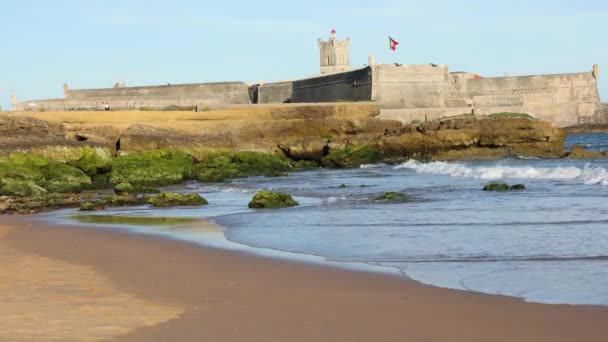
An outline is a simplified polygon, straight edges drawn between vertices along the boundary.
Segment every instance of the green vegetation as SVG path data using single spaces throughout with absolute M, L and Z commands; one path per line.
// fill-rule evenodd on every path
M 357 167 L 363 164 L 371 164 L 381 162 L 383 156 L 382 152 L 378 149 L 369 145 L 362 145 L 354 147 L 348 147 L 331 152 L 322 159 L 322 165 L 326 167 L 335 168 L 350 168 Z
M 375 198 L 376 201 L 391 202 L 403 202 L 409 199 L 409 196 L 406 194 L 398 192 L 388 192 L 384 194 Z
M 154 151 L 132 153 L 119 157 L 114 160 L 109 183 L 117 185 L 121 183 L 128 182 L 137 190 L 158 186 L 163 186 L 180 183 L 193 177 L 194 163 L 192 158 L 184 152 L 173 150 L 158 150 Z
M 525 190 L 526 188 L 524 184 L 516 184 L 511 186 L 507 184 L 501 183 L 492 183 L 485 185 L 483 189 L 485 191 L 497 191 L 501 192 L 515 190 Z
M 300 204 L 289 195 L 284 193 L 278 192 L 274 192 L 266 190 L 262 190 L 254 196 L 249 204 L 249 208 L 256 208 L 260 209 L 267 208 L 281 208 L 292 207 Z
M 522 113 L 521 113 L 501 112 L 503 113 L 496 113 L 488 115 L 489 118 L 524 118 L 532 120 L 534 120 L 534 118 L 528 114 Z
M 192 206 L 207 205 L 208 201 L 196 193 L 183 194 L 177 193 L 166 192 L 162 192 L 159 194 L 151 197 L 147 199 L 147 203 L 151 204 L 152 206 L 159 207 L 182 206 Z
M 258 176 L 262 175 L 271 177 L 285 175 L 285 172 L 291 168 L 289 160 L 283 156 L 273 155 L 264 153 L 243 151 L 241 152 L 216 152 L 205 155 L 200 163 L 195 166 L 195 174 L 197 179 L 202 182 L 221 182 L 227 179 L 252 176 Z

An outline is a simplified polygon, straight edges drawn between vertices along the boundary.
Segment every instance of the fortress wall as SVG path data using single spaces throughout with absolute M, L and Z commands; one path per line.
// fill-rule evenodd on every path
M 410 108 L 437 108 L 444 107 L 444 98 L 451 96 L 449 79 L 447 66 L 440 66 L 434 67 L 430 65 L 375 65 L 373 68 L 373 90 L 372 99 L 380 103 L 382 107 L 387 109 Z
M 282 103 L 291 102 L 293 94 L 293 82 L 291 81 L 284 82 L 268 83 L 259 86 L 258 91 L 258 99 L 257 103 Z
M 169 85 L 134 87 L 96 89 L 74 90 L 68 90 L 66 98 L 73 100 L 104 100 L 110 98 L 115 98 L 180 99 L 196 99 L 200 100 L 209 99 L 215 99 L 227 103 L 249 103 L 248 86 L 241 82 L 224 82 L 220 83 L 211 83 L 191 84 Z
M 298 103 L 305 102 L 327 102 L 350 101 L 367 101 L 371 100 L 372 86 L 371 69 L 368 67 L 361 69 L 317 77 L 294 81 L 293 84 L 293 95 L 292 102 Z
M 592 72 L 587 73 L 531 76 L 472 79 L 466 80 L 466 87 L 460 95 L 472 97 L 476 113 L 487 114 L 498 112 L 513 111 L 527 113 L 537 118 L 550 121 L 559 126 L 566 126 L 575 124 L 582 121 L 588 121 L 594 114 L 599 106 L 600 100 L 597 85 L 597 81 Z

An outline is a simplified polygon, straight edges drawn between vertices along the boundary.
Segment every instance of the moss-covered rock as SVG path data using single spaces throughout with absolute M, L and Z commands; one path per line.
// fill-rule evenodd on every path
M 196 193 L 191 193 L 185 194 L 166 192 L 162 192 L 159 194 L 151 197 L 147 199 L 147 203 L 151 204 L 153 206 L 159 207 L 182 206 L 194 206 L 207 205 L 208 201 Z
M 249 208 L 281 208 L 292 207 L 300 204 L 289 195 L 284 193 L 278 192 L 274 192 L 266 190 L 262 190 L 254 196 L 249 204 Z
M 345 148 L 330 152 L 327 156 L 323 157 L 322 162 L 322 166 L 333 168 L 348 168 L 357 167 L 364 164 L 371 164 L 381 162 L 383 158 L 382 152 L 377 148 L 367 145 L 359 145 L 361 146 L 349 147 L 345 147 Z
M 99 173 L 108 173 L 112 168 L 113 161 L 109 151 L 103 148 L 97 148 L 87 146 L 79 148 L 80 154 L 78 158 L 73 160 L 68 160 L 67 164 L 77 168 L 81 170 L 91 177 Z
M 64 193 L 79 193 L 83 190 L 90 187 L 92 183 L 91 179 L 81 170 L 65 164 L 53 161 L 50 161 L 48 166 L 44 167 L 42 170 L 45 180 L 42 186 L 51 192 Z
M 31 181 L 4 180 L 4 184 L 0 186 L 0 195 L 7 196 L 35 197 L 39 197 L 43 196 L 47 194 L 48 191 Z
M 17 196 L 19 197 L 0 196 L 0 213 L 32 214 L 47 210 L 71 207 L 77 207 L 79 204 L 81 199 L 79 195 L 55 194 L 48 194 L 41 196 L 25 197 Z
M 161 186 L 180 183 L 192 177 L 194 164 L 192 158 L 184 152 L 172 150 L 159 150 L 137 153 L 133 153 L 115 158 L 113 165 L 110 180 L 111 184 L 119 184 L 125 182 L 129 182 L 135 187 L 141 186 L 148 187 Z
M 100 211 L 105 209 L 105 207 L 102 203 L 98 202 L 92 202 L 88 201 L 86 202 L 82 202 L 80 205 L 80 211 Z
M 526 188 L 524 184 L 516 184 L 511 186 L 507 184 L 501 183 L 491 183 L 486 185 L 485 185 L 483 189 L 485 191 L 500 191 L 521 190 L 525 190 Z
M 255 152 L 242 151 L 240 152 L 216 152 L 206 154 L 195 168 L 196 178 L 202 182 L 220 182 L 227 179 L 243 177 L 264 175 L 270 177 L 283 176 L 288 169 L 292 168 L 289 162 L 284 156 Z
M 391 202 L 403 202 L 408 200 L 409 198 L 410 197 L 406 194 L 398 192 L 388 192 L 384 194 L 375 198 L 376 201 Z
M 39 155 L 28 153 L 13 153 L 6 159 L 0 160 L 0 178 L 5 183 L 8 181 L 28 181 L 33 182 L 37 185 L 44 188 L 50 192 L 71 193 L 77 193 L 91 186 L 91 179 L 81 170 L 63 163 L 51 160 Z
M 136 191 L 134 187 L 129 183 L 128 182 L 124 182 L 115 186 L 114 189 L 115 194 L 119 195 L 130 194 L 135 193 Z
M 146 198 L 141 197 L 137 197 L 133 195 L 114 195 L 110 196 L 104 197 L 96 201 L 91 201 L 83 202 L 80 206 L 80 210 L 85 211 L 96 211 L 103 210 L 110 207 L 133 206 L 141 205 L 146 204 Z

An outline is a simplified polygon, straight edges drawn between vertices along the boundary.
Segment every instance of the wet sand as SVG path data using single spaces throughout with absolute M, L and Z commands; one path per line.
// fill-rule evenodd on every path
M 517 299 L 429 287 L 406 279 L 377 274 L 350 271 L 272 259 L 201 247 L 181 242 L 108 230 L 50 226 L 25 217 L 0 217 L 0 274 L 19 273 L 19 281 L 39 283 L 36 288 L 26 289 L 25 293 L 34 293 L 50 284 L 44 280 L 52 275 L 39 272 L 50 262 L 64 267 L 53 273 L 61 273 L 62 287 L 76 287 L 85 278 L 105 289 L 105 300 L 123 300 L 121 315 L 84 311 L 76 316 L 65 316 L 65 322 L 73 321 L 71 335 L 58 340 L 65 341 L 94 340 L 137 341 L 386 341 L 606 341 L 608 334 L 608 307 L 529 304 Z M 24 329 L 27 320 L 16 319 L 18 315 L 32 315 L 38 306 L 51 305 L 49 296 L 32 296 L 31 303 L 5 308 L 5 303 L 14 303 L 24 292 L 13 287 L 0 286 L 0 327 L 11 322 L 11 337 L 0 334 L 0 340 L 25 340 Z M 63 311 L 47 310 L 38 314 L 36 324 L 40 327 L 37 341 L 51 340 L 53 319 L 65 315 Z M 95 299 L 95 293 L 74 290 L 81 296 L 73 304 L 72 310 Z M 29 258 L 28 267 L 13 268 L 8 254 Z M 125 326 L 105 336 L 96 333 L 95 324 L 102 326 Z M 78 327 L 86 320 L 94 325 L 86 329 Z M 137 319 L 145 314 L 152 318 L 145 320 Z M 98 317 L 111 315 L 105 322 Z

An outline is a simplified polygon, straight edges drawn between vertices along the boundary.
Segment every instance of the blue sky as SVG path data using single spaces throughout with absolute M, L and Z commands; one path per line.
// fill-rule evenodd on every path
M 118 0 L 0 0 L 0 107 L 10 109 L 10 94 L 17 93 L 19 100 L 62 97 L 62 84 L 67 83 L 73 88 L 110 87 L 119 80 L 134 85 L 220 81 L 273 81 L 296 78 L 317 73 L 319 68 L 317 38 L 327 38 L 332 27 L 337 30 L 339 38 L 351 37 L 351 65 L 364 65 L 369 54 L 375 54 L 378 62 L 449 64 L 452 71 L 469 71 L 488 76 L 578 72 L 591 70 L 593 64 L 598 63 L 604 70 L 600 78 L 600 95 L 605 102 L 608 97 L 608 45 L 604 39 L 608 28 L 608 2 L 603 0 L 551 1 L 492 0 L 454 1 L 439 0 L 419 1 L 329 1 L 325 0 L 283 1 Z M 389 34 L 401 43 L 396 54 L 389 50 L 387 38 Z

